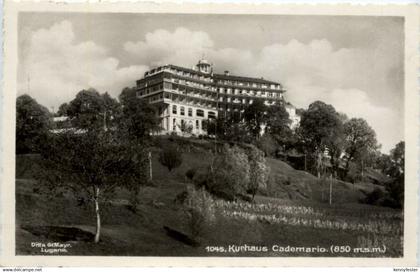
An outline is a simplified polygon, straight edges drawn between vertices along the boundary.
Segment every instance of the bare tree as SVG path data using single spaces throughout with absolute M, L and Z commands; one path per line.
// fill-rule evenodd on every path
M 142 145 L 135 142 L 129 142 L 119 138 L 112 133 L 101 131 L 83 133 L 71 132 L 55 135 L 51 135 L 48 146 L 46 145 L 41 154 L 43 159 L 41 172 L 39 178 L 41 185 L 53 191 L 58 190 L 63 190 L 71 192 L 78 197 L 87 197 L 88 201 L 92 201 L 93 203 L 96 220 L 96 231 L 94 240 L 95 244 L 99 242 L 101 233 L 101 216 L 100 203 L 104 202 L 113 197 L 115 188 L 124 187 L 137 195 L 141 185 L 147 182 L 148 166 L 147 153 Z

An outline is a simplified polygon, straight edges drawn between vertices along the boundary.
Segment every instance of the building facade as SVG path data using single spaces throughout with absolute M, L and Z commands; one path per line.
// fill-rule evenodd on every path
M 171 65 L 164 65 L 146 72 L 143 78 L 136 82 L 136 96 L 140 99 L 145 99 L 151 104 L 155 105 L 162 120 L 161 127 L 164 134 L 172 133 L 202 135 L 207 134 L 204 126 L 205 120 L 221 116 L 236 115 L 240 118 L 247 106 L 259 99 L 269 106 L 279 102 L 284 102 L 283 95 L 285 90 L 281 84 L 261 78 L 257 78 L 234 76 L 227 71 L 222 74 L 213 73 L 212 65 L 207 60 L 200 60 L 198 64 L 192 69 Z M 287 112 L 295 114 L 295 110 L 291 108 Z M 291 119 L 296 118 L 291 115 Z

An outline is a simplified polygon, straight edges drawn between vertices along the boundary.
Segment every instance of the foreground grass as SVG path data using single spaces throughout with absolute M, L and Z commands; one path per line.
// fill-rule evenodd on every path
M 94 230 L 94 214 L 91 206 L 78 206 L 77 200 L 66 196 L 47 198 L 31 191 L 37 184 L 31 180 L 17 180 L 17 192 L 16 207 L 17 213 L 16 236 L 16 251 L 17 255 L 44 254 L 39 249 L 30 245 L 34 242 L 63 242 L 71 245 L 68 252 L 59 254 L 100 256 L 104 255 L 125 256 L 332 256 L 328 253 L 256 252 L 209 252 L 207 246 L 228 248 L 233 245 L 257 245 L 271 247 L 275 245 L 289 246 L 324 247 L 329 249 L 331 245 L 358 247 L 373 247 L 386 243 L 387 249 L 386 254 L 336 254 L 336 256 L 401 256 L 402 249 L 399 243 L 402 229 L 400 214 L 394 211 L 379 209 L 375 207 L 358 207 L 365 211 L 364 216 L 360 216 L 359 210 L 354 209 L 350 214 L 341 214 L 345 206 L 331 208 L 320 206 L 313 208 L 290 201 L 280 204 L 274 198 L 257 198 L 257 204 L 241 203 L 217 202 L 217 219 L 215 224 L 207 227 L 199 239 L 201 243 L 198 247 L 189 246 L 168 236 L 162 226 L 169 226 L 186 234 L 190 231 L 181 206 L 174 203 L 175 197 L 185 189 L 185 184 L 171 181 L 156 187 L 147 187 L 142 191 L 137 212 L 130 211 L 123 198 L 110 203 L 103 203 L 103 226 L 102 239 L 99 244 L 95 244 L 87 237 L 70 241 L 66 238 L 57 234 L 56 228 L 75 228 L 93 236 Z M 388 232 L 380 228 L 357 229 L 334 227 L 333 220 L 345 222 L 350 225 L 354 222 L 363 222 L 369 226 L 374 222 L 382 222 L 384 227 L 392 227 Z M 308 224 L 302 219 L 311 220 L 319 225 Z M 278 222 L 269 218 L 286 218 Z M 42 231 L 45 226 L 49 229 Z

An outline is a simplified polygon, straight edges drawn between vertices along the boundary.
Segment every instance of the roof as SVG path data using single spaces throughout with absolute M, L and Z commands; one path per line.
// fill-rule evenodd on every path
M 210 64 L 206 59 L 202 59 L 200 60 L 199 60 L 198 64 L 203 64 L 210 65 Z
M 258 78 L 248 77 L 238 76 L 222 74 L 216 74 L 216 73 L 212 76 L 217 79 L 230 80 L 244 81 L 251 82 L 259 83 L 272 84 L 281 85 L 282 87 L 282 84 L 277 82 L 267 80 L 262 78 Z
M 296 107 L 292 104 L 290 102 L 286 102 L 285 105 L 285 107 L 289 108 L 293 108 L 296 109 Z
M 179 70 L 191 73 L 199 74 L 205 76 L 210 76 L 210 74 L 208 73 L 201 72 L 198 70 L 196 70 L 188 68 L 183 67 L 170 64 L 166 66 Z
M 222 74 L 215 73 L 211 76 L 215 79 L 232 80 L 250 82 L 269 84 L 273 84 L 280 85 L 283 89 L 283 85 L 281 83 L 268 80 L 262 78 L 248 77 Z M 169 65 L 163 65 L 150 70 L 150 71 L 156 69 L 160 67 L 168 67 L 172 68 L 186 72 L 197 74 L 205 76 L 210 76 L 212 75 L 209 73 L 205 73 L 198 70 L 183 67 L 171 64 L 167 64 Z

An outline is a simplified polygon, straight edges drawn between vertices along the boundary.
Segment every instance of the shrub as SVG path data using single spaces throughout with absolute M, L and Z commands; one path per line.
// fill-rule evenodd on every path
M 208 184 L 210 179 L 209 172 L 207 169 L 205 170 L 197 170 L 197 171 L 194 176 L 192 182 L 193 180 L 193 184 L 198 188 L 203 187 L 207 189 L 208 189 L 207 183 Z
M 186 171 L 185 176 L 191 181 L 192 181 L 197 171 L 197 169 L 195 168 L 190 168 L 190 169 Z
M 269 135 L 268 134 L 264 134 L 263 136 L 259 138 L 259 139 L 256 143 L 257 147 L 264 152 L 266 156 L 270 156 L 271 157 L 275 155 L 277 148 L 277 144 L 273 138 Z
M 255 196 L 258 190 L 263 190 L 267 189 L 267 183 L 269 176 L 270 168 L 266 165 L 266 161 L 264 155 L 264 153 L 255 147 L 252 146 L 248 153 L 249 166 L 250 170 L 249 178 L 249 182 L 247 190 L 252 196 L 253 201 Z
M 131 190 L 129 196 L 129 203 L 127 208 L 134 213 L 137 213 L 137 207 L 139 203 L 139 190 Z
M 209 166 L 207 175 L 204 175 L 206 188 L 215 195 L 228 200 L 235 200 L 237 196 L 245 193 L 249 182 L 250 170 L 247 156 L 243 150 L 236 146 L 229 148 L 226 144 L 222 154 L 216 156 L 210 166 Z
M 383 199 L 385 194 L 384 193 L 381 189 L 377 188 L 374 189 L 374 190 L 366 195 L 366 197 L 363 202 L 367 204 L 374 205 L 380 205 L 380 203 Z
M 394 208 L 402 208 L 404 205 L 404 174 L 400 174 L 400 175 L 385 186 L 389 196 L 387 201 L 386 206 Z
M 184 202 L 184 209 L 187 215 L 187 224 L 190 230 L 191 234 L 194 239 L 201 235 L 205 233 L 208 228 L 214 224 L 215 220 L 215 205 L 214 201 L 210 195 L 206 192 L 204 188 L 199 189 L 195 189 L 194 186 L 188 186 L 187 190 L 188 194 Z
M 163 148 L 159 155 L 159 161 L 163 166 L 167 167 L 169 171 L 173 171 L 171 170 L 178 167 L 182 164 L 182 153 L 178 150 L 177 149 L 175 145 L 168 145 Z
M 173 202 L 175 203 L 173 204 L 184 204 L 184 203 L 188 196 L 188 191 L 182 191 L 181 193 L 177 194 Z

